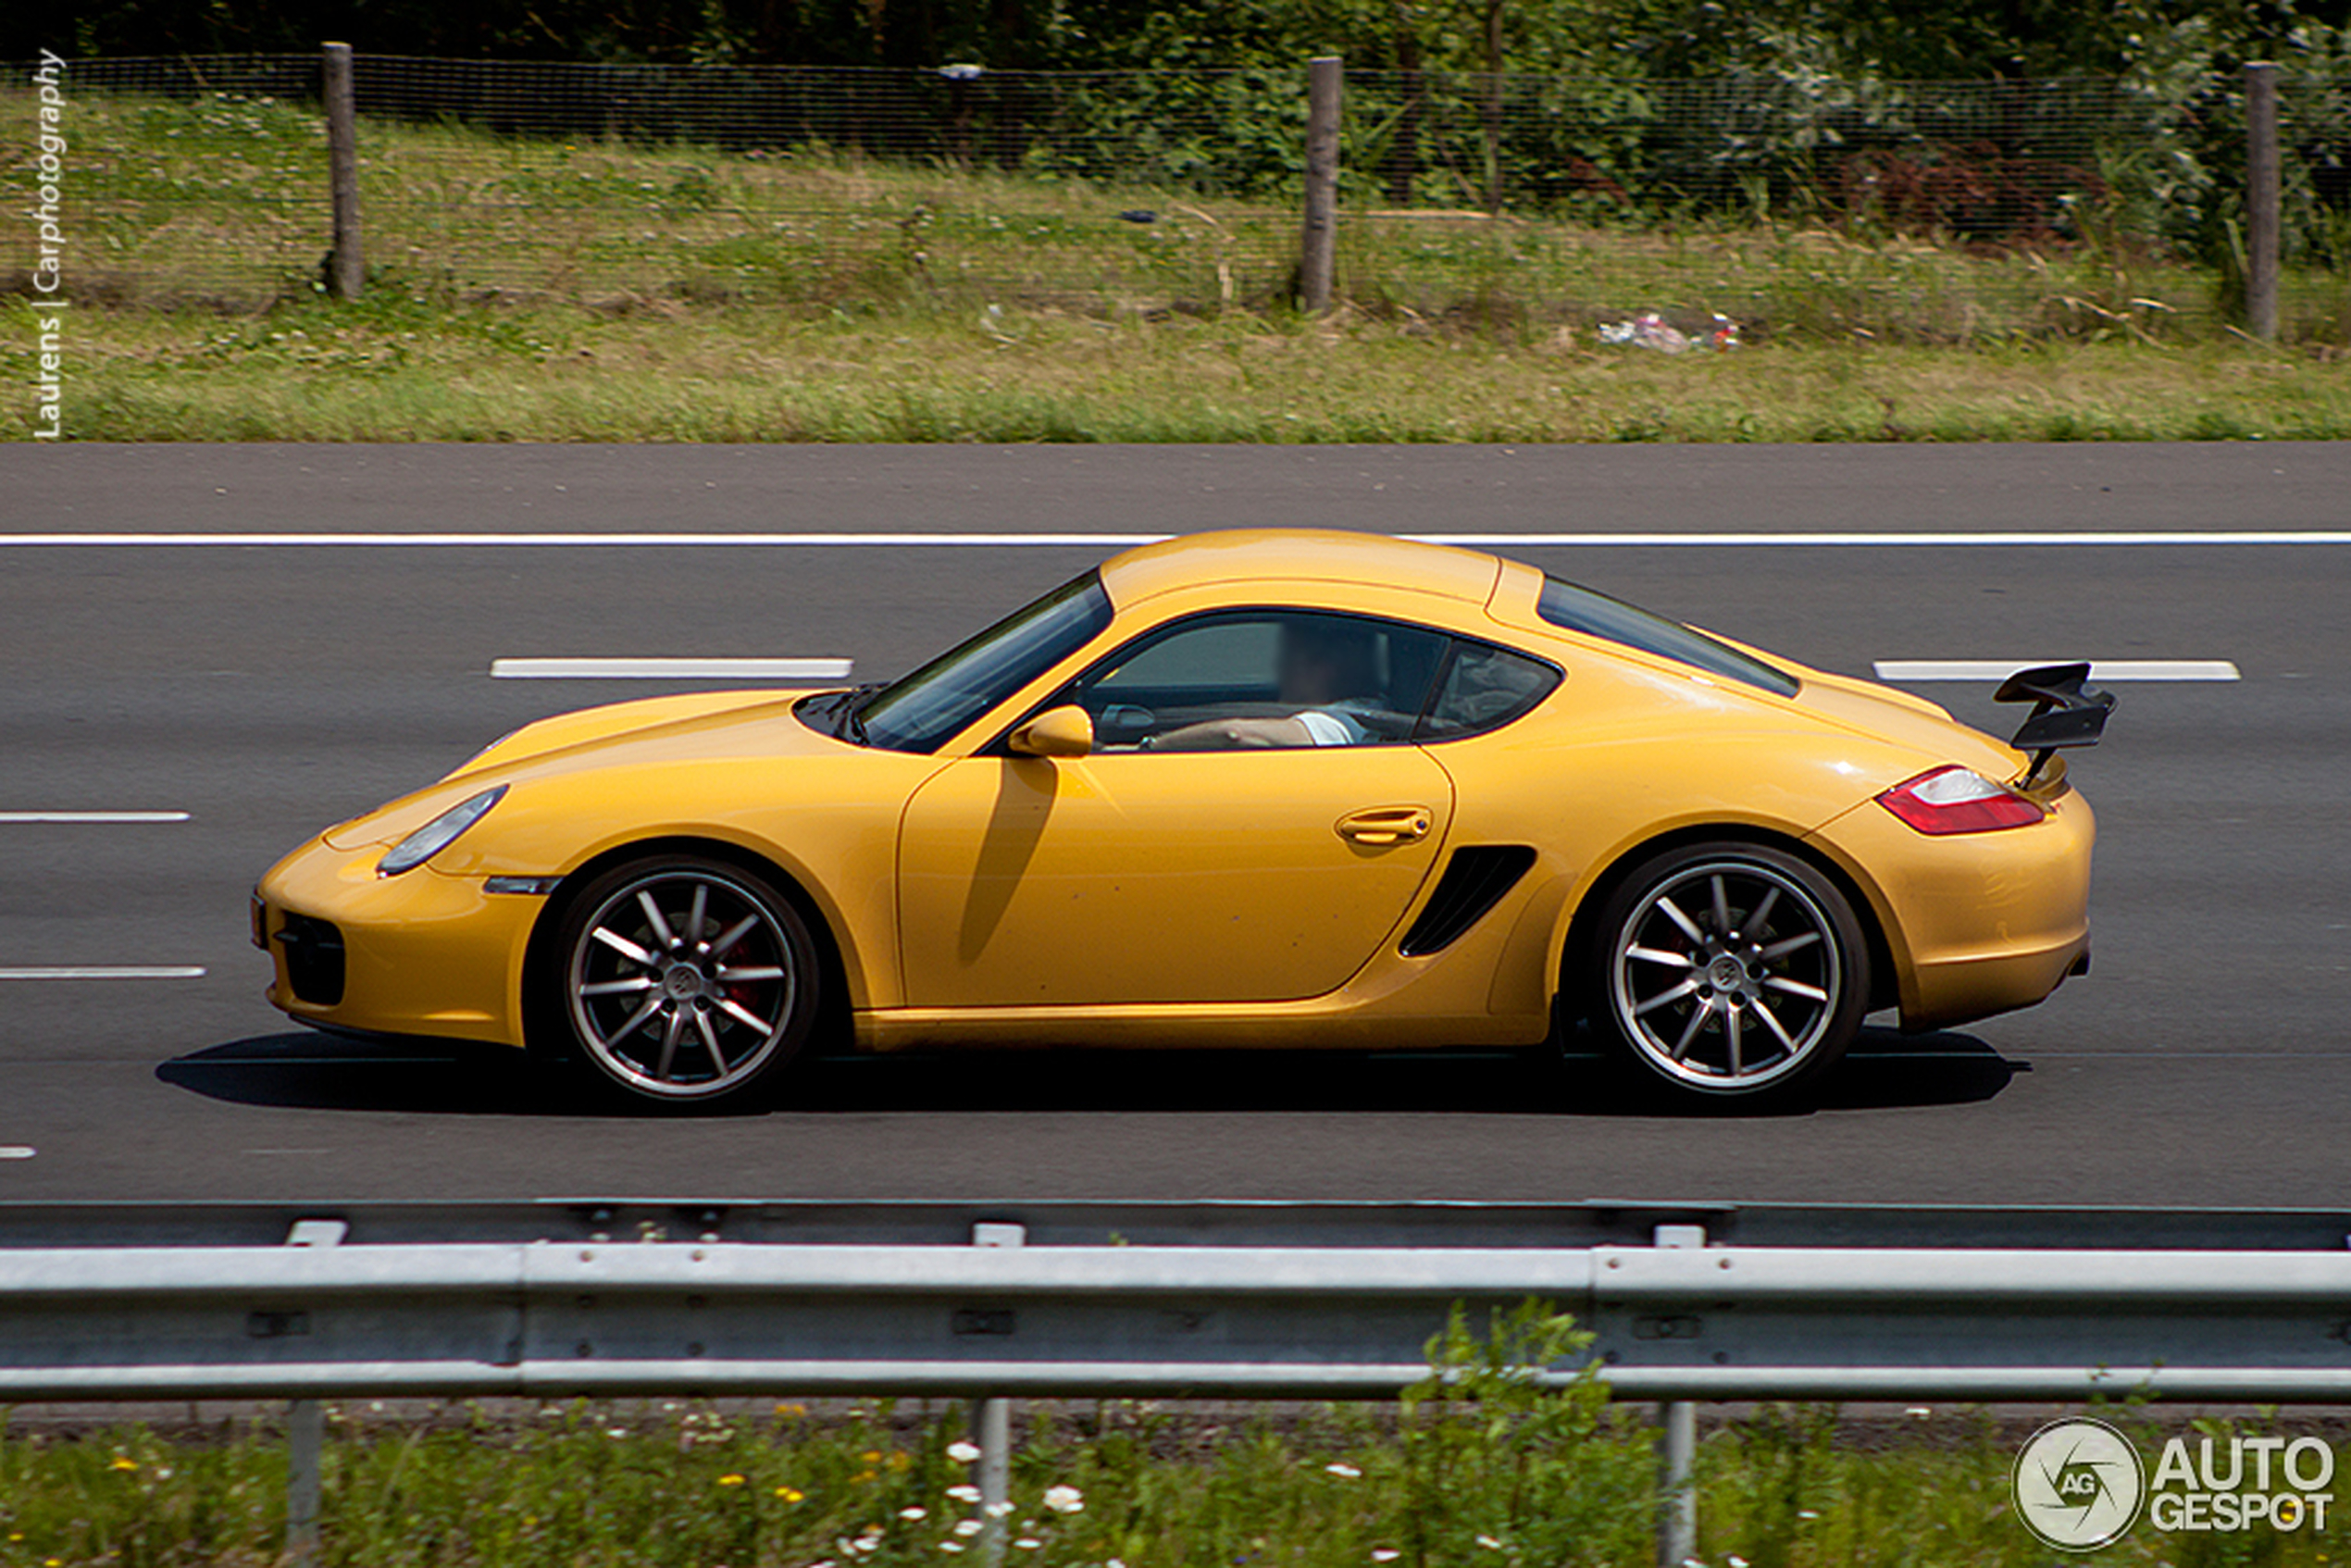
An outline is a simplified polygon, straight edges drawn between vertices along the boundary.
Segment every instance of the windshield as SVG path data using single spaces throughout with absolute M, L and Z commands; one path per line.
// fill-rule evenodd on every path
M 854 713 L 860 738 L 875 747 L 927 753 L 1094 638 L 1111 622 L 1112 606 L 1096 571 L 1088 571 L 1036 601 L 906 677 L 872 695 Z
M 1547 577 L 1537 605 L 1539 616 L 1556 626 L 1633 647 L 1785 696 L 1795 696 L 1800 689 L 1798 681 L 1771 666 L 1694 629 L 1579 585 Z

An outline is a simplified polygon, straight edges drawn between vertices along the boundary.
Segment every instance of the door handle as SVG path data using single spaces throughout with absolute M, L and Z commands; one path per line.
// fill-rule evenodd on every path
M 1337 821 L 1335 831 L 1347 841 L 1368 846 L 1383 846 L 1419 840 L 1426 837 L 1432 827 L 1432 811 L 1425 806 L 1409 805 L 1371 808 L 1350 814 Z

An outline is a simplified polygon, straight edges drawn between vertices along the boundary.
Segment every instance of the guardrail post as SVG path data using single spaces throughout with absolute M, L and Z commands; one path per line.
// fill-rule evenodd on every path
M 1695 1558 L 1697 1544 L 1697 1505 L 1692 1481 L 1696 1451 L 1696 1404 L 1691 1400 L 1675 1400 L 1661 1405 L 1661 1498 L 1656 1537 L 1658 1568 L 1675 1568 Z M 1705 1246 L 1705 1227 L 1692 1225 L 1660 1225 L 1654 1231 L 1654 1244 L 1660 1248 L 1697 1248 Z
M 1300 293 L 1300 306 L 1309 313 L 1321 313 L 1330 306 L 1333 292 L 1343 62 L 1338 56 L 1325 56 L 1310 59 Z
M 322 1404 L 316 1398 L 291 1400 L 288 1409 L 288 1467 L 285 1555 L 289 1568 L 316 1568 L 320 1543 L 319 1518 L 322 1495 L 324 1418 Z M 340 1220 L 299 1220 L 291 1228 L 285 1244 L 295 1247 L 333 1246 L 340 1243 L 348 1227 Z
M 1001 1568 L 1008 1532 L 1010 1450 L 1010 1401 L 1001 1398 L 983 1398 L 971 1401 L 968 1419 L 972 1440 L 981 1450 L 975 1479 L 980 1492 L 982 1529 L 975 1543 L 977 1568 Z M 1025 1245 L 1026 1227 L 1020 1224 L 982 1222 L 973 1226 L 973 1244 L 977 1247 L 1019 1247 Z
M 2263 340 L 2273 340 L 2279 332 L 2280 299 L 2281 186 L 2276 65 L 2258 61 L 2245 65 L 2247 253 L 2245 288 L 2246 315 L 2252 334 Z
M 324 44 L 322 94 L 328 135 L 333 243 L 328 258 L 327 278 L 329 292 L 337 298 L 355 301 L 360 297 L 364 280 L 356 167 L 355 103 L 351 46 L 342 43 Z

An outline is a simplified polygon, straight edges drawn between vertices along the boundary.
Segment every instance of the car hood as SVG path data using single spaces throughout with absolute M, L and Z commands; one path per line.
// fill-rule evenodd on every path
M 715 692 L 639 700 L 555 716 L 523 727 L 498 740 L 432 785 L 329 829 L 321 836 L 330 847 L 344 850 L 396 841 L 478 791 L 529 778 L 639 763 L 775 757 L 841 751 L 846 744 L 812 728 L 794 716 L 792 710 L 811 691 Z

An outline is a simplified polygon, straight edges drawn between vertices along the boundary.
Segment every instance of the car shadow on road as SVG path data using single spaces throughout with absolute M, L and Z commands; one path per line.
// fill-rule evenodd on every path
M 1913 1037 L 1869 1029 L 1844 1060 L 1798 1098 L 1694 1103 L 1606 1060 L 1578 1039 L 1566 1052 L 1470 1050 L 1399 1052 L 985 1052 L 810 1059 L 795 1067 L 763 1104 L 700 1110 L 697 1114 L 1087 1112 L 1347 1113 L 1760 1117 L 1967 1104 L 1991 1100 L 2031 1064 L 2006 1057 L 1978 1038 L 1951 1031 Z M 357 1039 L 298 1032 L 240 1039 L 173 1058 L 155 1068 L 159 1080 L 214 1100 L 262 1107 L 446 1115 L 640 1115 L 644 1109 L 586 1089 L 509 1050 L 454 1041 Z

